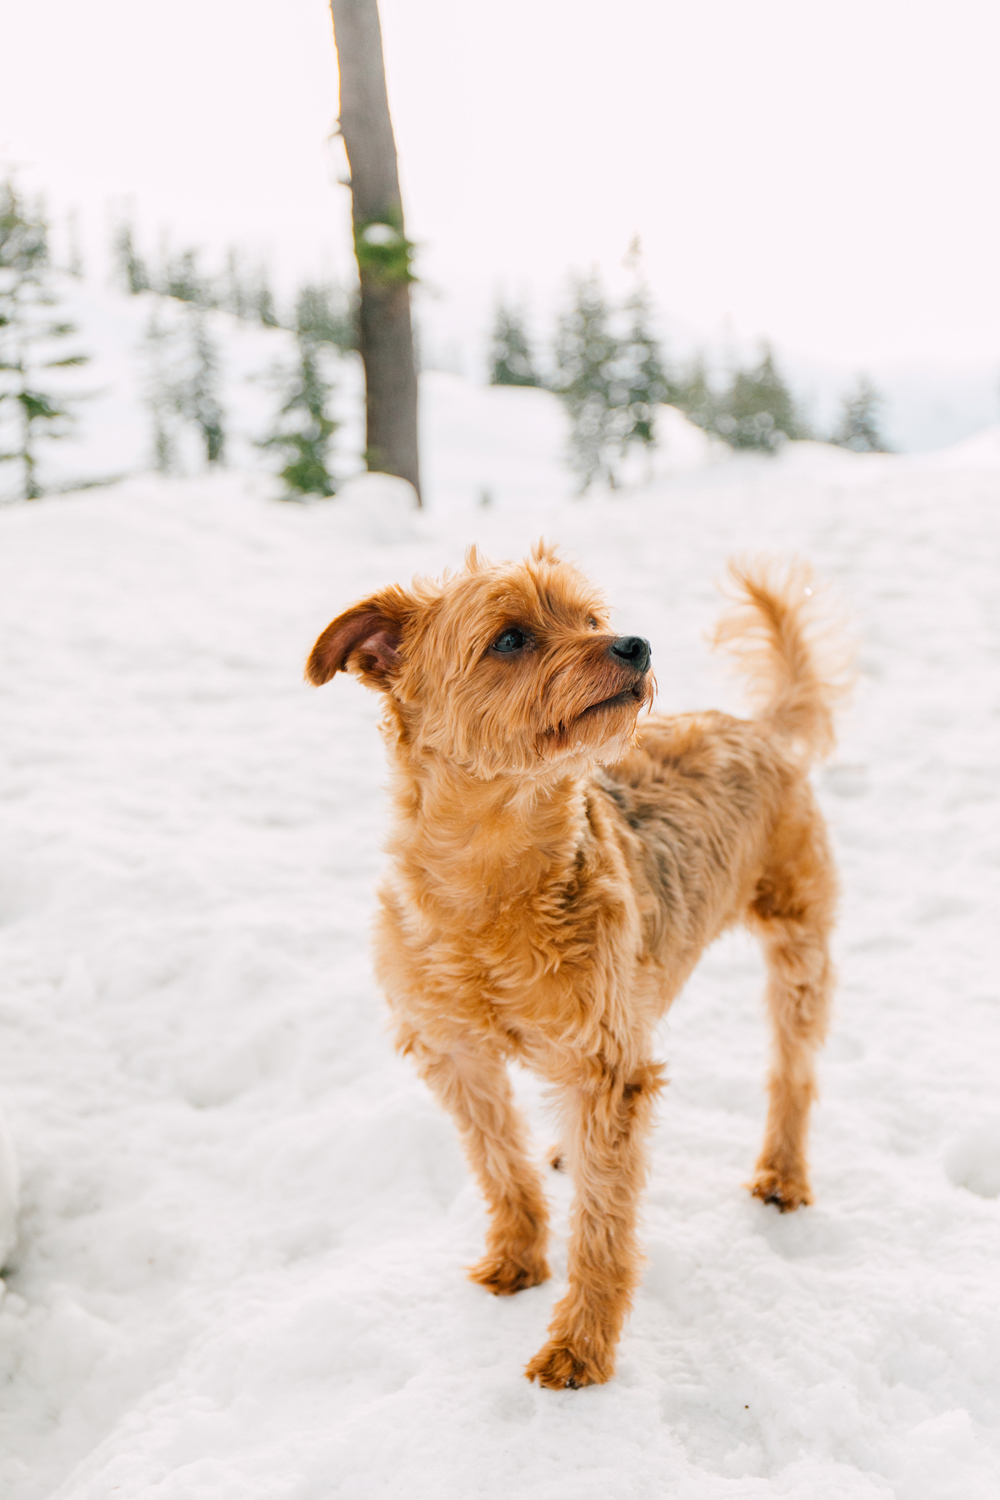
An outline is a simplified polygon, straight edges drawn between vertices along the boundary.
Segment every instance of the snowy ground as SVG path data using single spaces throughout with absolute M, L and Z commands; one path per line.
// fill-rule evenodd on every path
M 758 1500 L 994 1500 L 1000 1492 L 1000 995 L 997 909 L 1000 879 L 1000 439 L 995 432 L 936 458 L 863 458 L 801 444 L 778 460 L 705 464 L 678 427 L 662 480 L 620 498 L 571 501 L 557 464 L 558 424 L 544 393 L 480 392 L 439 376 L 426 386 L 429 513 L 394 524 L 388 501 L 366 505 L 363 489 L 312 508 L 276 504 L 254 478 L 147 480 L 0 512 L 0 688 L 6 708 L 0 780 L 0 1085 L 23 1170 L 23 1210 L 0 1317 L 0 1472 L 5 1500 L 158 1496 L 165 1500 L 471 1500 Z M 703 647 L 724 556 L 745 549 L 802 550 L 839 586 L 862 637 L 862 678 L 835 763 L 818 777 L 845 878 L 836 1025 L 823 1059 L 813 1152 L 817 1206 L 784 1218 L 744 1193 L 763 1123 L 760 963 L 748 941 L 727 939 L 709 954 L 662 1032 L 672 1082 L 662 1107 L 645 1218 L 649 1265 L 612 1384 L 580 1392 L 542 1392 L 522 1379 L 564 1275 L 565 1181 L 552 1179 L 558 1226 L 555 1282 L 500 1302 L 462 1279 L 483 1238 L 484 1215 L 447 1121 L 388 1043 L 366 949 L 385 810 L 375 702 L 351 680 L 312 692 L 300 680 L 307 647 L 333 613 L 372 587 L 456 562 L 469 540 L 511 556 L 544 530 L 606 585 L 622 626 L 651 637 L 664 708 L 738 704 L 738 687 Z M 532 1083 L 521 1082 L 542 1146 L 550 1139 Z

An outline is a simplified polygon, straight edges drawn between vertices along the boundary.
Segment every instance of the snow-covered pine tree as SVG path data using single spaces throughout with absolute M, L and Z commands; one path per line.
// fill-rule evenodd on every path
M 357 350 L 357 331 L 356 308 L 340 287 L 330 283 L 304 283 L 298 292 L 295 305 L 295 329 L 298 335 L 316 344 L 325 344 L 342 351 Z
M 518 309 L 501 303 L 497 303 L 490 352 L 490 385 L 536 387 L 541 384 L 535 369 L 523 313 Z
M 758 364 L 746 369 L 736 368 L 728 391 L 720 398 L 715 430 L 734 448 L 759 450 L 774 453 L 789 439 L 801 439 L 809 435 L 807 426 L 797 410 L 790 390 L 777 369 L 771 348 L 766 343 L 762 345 Z
M 198 430 L 208 465 L 221 464 L 224 458 L 225 444 L 225 415 L 219 396 L 219 354 L 209 331 L 203 309 L 197 308 L 188 313 L 189 370 L 181 392 L 181 412 Z
M 148 267 L 136 248 L 133 228 L 129 222 L 122 220 L 114 232 L 113 254 L 116 273 L 120 285 L 131 294 L 136 295 L 151 288 L 152 282 Z
M 281 323 L 276 310 L 275 301 L 266 269 L 262 265 L 258 270 L 252 292 L 252 304 L 256 318 L 264 327 L 280 327 Z
M 146 402 L 153 422 L 153 463 L 156 471 L 169 474 L 185 467 L 184 458 L 194 459 L 192 439 L 197 435 L 197 443 L 208 466 L 224 462 L 226 435 L 225 413 L 220 397 L 220 361 L 204 310 L 189 304 L 180 309 L 161 301 L 154 305 L 143 341 L 146 367 Z
M 623 455 L 635 443 L 650 449 L 655 445 L 655 408 L 670 401 L 673 393 L 671 381 L 666 369 L 661 348 L 652 330 L 652 316 L 648 292 L 644 284 L 640 281 L 624 306 L 630 321 L 629 330 L 621 346 L 620 358 L 624 362 L 627 382 L 626 403 L 628 420 L 621 441 Z
M 285 454 L 287 461 L 279 473 L 286 486 L 286 498 L 294 499 L 309 495 L 328 497 L 335 493 L 336 485 L 329 466 L 331 441 L 337 425 L 329 413 L 329 400 L 334 386 L 323 366 L 330 347 L 297 333 L 297 359 L 294 368 L 283 372 L 283 399 L 275 429 L 259 446 Z
M 718 398 L 709 381 L 707 363 L 704 354 L 699 352 L 674 385 L 671 392 L 671 404 L 675 405 L 696 425 L 706 431 L 717 432 Z
M 146 368 L 145 398 L 152 420 L 153 429 L 152 455 L 154 470 L 165 474 L 175 472 L 178 466 L 181 417 L 181 395 L 182 373 L 179 367 L 177 325 L 165 321 L 163 304 L 154 304 L 144 335 L 143 351 Z
M 179 301 L 203 307 L 213 306 L 215 300 L 205 279 L 201 274 L 198 264 L 198 252 L 192 248 L 165 258 L 160 289 L 164 295 Z
M 48 229 L 41 211 L 30 207 L 9 180 L 0 187 L 0 460 L 21 465 L 21 497 L 32 501 L 45 493 L 38 472 L 38 444 L 66 437 L 72 425 L 74 398 L 50 373 L 87 364 L 89 358 L 80 352 L 63 353 L 63 341 L 75 335 L 77 329 L 54 312 L 58 304 L 49 262 Z
M 866 375 L 860 375 L 854 391 L 843 397 L 840 420 L 831 437 L 831 443 L 859 452 L 887 452 L 891 451 L 882 433 L 880 423 L 880 410 L 883 404 L 883 397 Z
M 248 321 L 255 319 L 252 296 L 244 281 L 242 262 L 239 252 L 234 248 L 230 248 L 227 252 L 221 286 L 219 305 L 222 309 L 241 320 Z
M 67 274 L 77 280 L 82 280 L 84 276 L 84 265 L 79 233 L 79 223 L 76 209 L 69 211 L 66 221 L 66 258 L 65 269 Z
M 616 464 L 628 419 L 628 381 L 622 366 L 622 347 L 611 326 L 611 313 L 596 275 L 573 281 L 571 305 L 559 320 L 554 350 L 555 376 L 554 388 L 566 407 L 572 423 L 570 461 L 580 480 L 582 494 L 595 480 L 602 479 L 613 489 L 618 481 Z

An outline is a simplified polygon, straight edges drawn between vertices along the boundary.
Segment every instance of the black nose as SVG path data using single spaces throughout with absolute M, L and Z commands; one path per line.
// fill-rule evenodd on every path
M 648 641 L 643 638 L 635 636 L 619 637 L 611 643 L 609 648 L 611 655 L 621 662 L 630 666 L 640 673 L 644 673 L 648 670 L 651 659 L 651 649 Z

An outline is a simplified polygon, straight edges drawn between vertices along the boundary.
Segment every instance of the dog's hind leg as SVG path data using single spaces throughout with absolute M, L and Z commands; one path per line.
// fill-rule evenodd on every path
M 825 1035 L 833 983 L 828 947 L 835 894 L 835 881 L 821 828 L 815 820 L 798 843 L 798 858 L 784 861 L 779 871 L 762 881 L 750 914 L 750 924 L 761 939 L 767 965 L 766 999 L 772 1030 L 769 1102 L 765 1139 L 751 1187 L 753 1194 L 785 1212 L 811 1202 L 806 1155 L 809 1112 L 816 1093 L 814 1059 Z
M 503 1059 L 480 1050 L 458 1047 L 446 1053 L 432 1052 L 418 1043 L 411 1046 L 423 1078 L 457 1123 L 468 1159 L 486 1199 L 490 1216 L 486 1256 L 468 1271 L 471 1278 L 497 1295 L 508 1295 L 546 1280 L 550 1274 L 545 1254 L 548 1229 L 548 1213 L 539 1172 L 528 1158 L 525 1124 L 514 1103 L 509 1077 Z
M 656 1096 L 662 1085 L 661 1069 L 656 1063 L 640 1064 L 623 1078 L 608 1070 L 599 1080 L 563 1085 L 564 1159 L 573 1176 L 575 1189 L 568 1263 L 569 1287 L 553 1314 L 547 1343 L 526 1367 L 527 1377 L 551 1388 L 579 1387 L 606 1381 L 614 1374 L 616 1345 L 642 1268 L 636 1233 L 638 1200 L 646 1175 L 646 1143 Z

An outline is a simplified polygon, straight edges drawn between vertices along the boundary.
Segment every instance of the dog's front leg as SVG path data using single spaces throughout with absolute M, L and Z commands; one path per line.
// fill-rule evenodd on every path
M 656 1096 L 663 1084 L 659 1065 L 645 1062 L 624 1075 L 604 1071 L 597 1083 L 567 1088 L 563 1099 L 565 1160 L 573 1174 L 576 1194 L 572 1211 L 567 1293 L 556 1307 L 549 1330 L 549 1341 L 526 1367 L 527 1378 L 553 1388 L 576 1387 L 607 1381 L 614 1373 L 616 1347 L 640 1273 L 641 1261 L 636 1235 L 638 1201 L 646 1175 L 646 1142 Z
M 411 1043 L 422 1076 L 456 1121 L 468 1159 L 486 1199 L 490 1215 L 486 1256 L 469 1270 L 470 1277 L 497 1295 L 508 1295 L 546 1280 L 550 1274 L 545 1254 L 549 1218 L 539 1172 L 527 1156 L 525 1123 L 515 1106 L 504 1060 L 476 1047 L 459 1044 L 444 1053 Z

